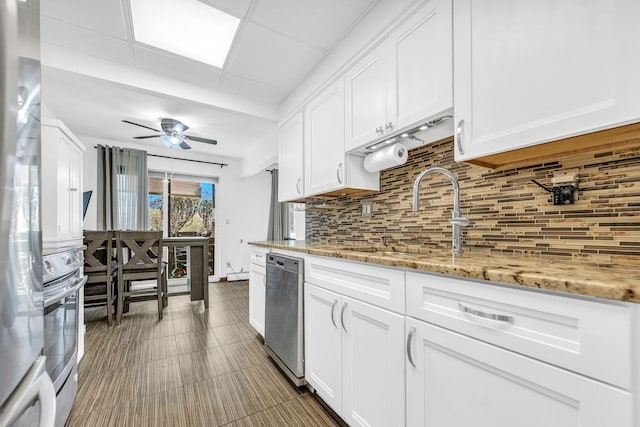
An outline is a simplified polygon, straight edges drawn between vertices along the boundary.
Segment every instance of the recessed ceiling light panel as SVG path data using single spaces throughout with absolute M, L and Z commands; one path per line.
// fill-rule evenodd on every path
M 224 63 L 241 20 L 196 0 L 130 0 L 132 18 L 134 30 L 134 37 L 136 41 L 167 51 L 221 68 Z

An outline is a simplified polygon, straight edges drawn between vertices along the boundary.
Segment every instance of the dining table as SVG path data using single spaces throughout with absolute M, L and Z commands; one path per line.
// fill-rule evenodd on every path
M 165 237 L 162 242 L 164 247 L 170 248 L 188 248 L 189 253 L 187 259 L 189 264 L 188 268 L 189 274 L 187 281 L 190 292 L 191 301 L 204 301 L 205 308 L 209 308 L 208 275 L 208 237 L 188 236 L 183 236 L 179 237 Z

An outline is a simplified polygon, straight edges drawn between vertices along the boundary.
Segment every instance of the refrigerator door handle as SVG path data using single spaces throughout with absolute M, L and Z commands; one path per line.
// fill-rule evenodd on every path
M 32 367 L 5 405 L 5 409 L 0 414 L 0 427 L 10 426 L 17 421 L 22 414 L 36 401 L 40 401 L 40 420 L 39 427 L 53 427 L 54 423 L 56 407 L 56 393 L 52 382 L 46 371 L 45 360 L 45 356 L 39 356 L 35 361 Z

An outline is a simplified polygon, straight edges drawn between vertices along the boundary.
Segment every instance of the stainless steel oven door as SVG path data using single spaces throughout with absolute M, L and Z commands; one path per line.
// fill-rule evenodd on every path
M 45 286 L 44 317 L 45 334 L 44 341 L 44 354 L 46 358 L 46 369 L 53 382 L 57 394 L 68 377 L 75 364 L 77 351 L 78 323 L 79 318 L 78 305 L 79 289 L 86 283 L 87 277 L 78 277 L 77 273 Z

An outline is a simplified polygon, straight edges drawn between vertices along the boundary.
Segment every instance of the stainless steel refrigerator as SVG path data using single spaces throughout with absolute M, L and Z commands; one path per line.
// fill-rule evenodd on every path
M 40 25 L 39 0 L 2 0 L 0 4 L 0 426 L 54 426 L 56 396 L 53 385 L 46 371 L 42 354 L 44 334 L 40 214 L 40 52 L 39 33 Z

